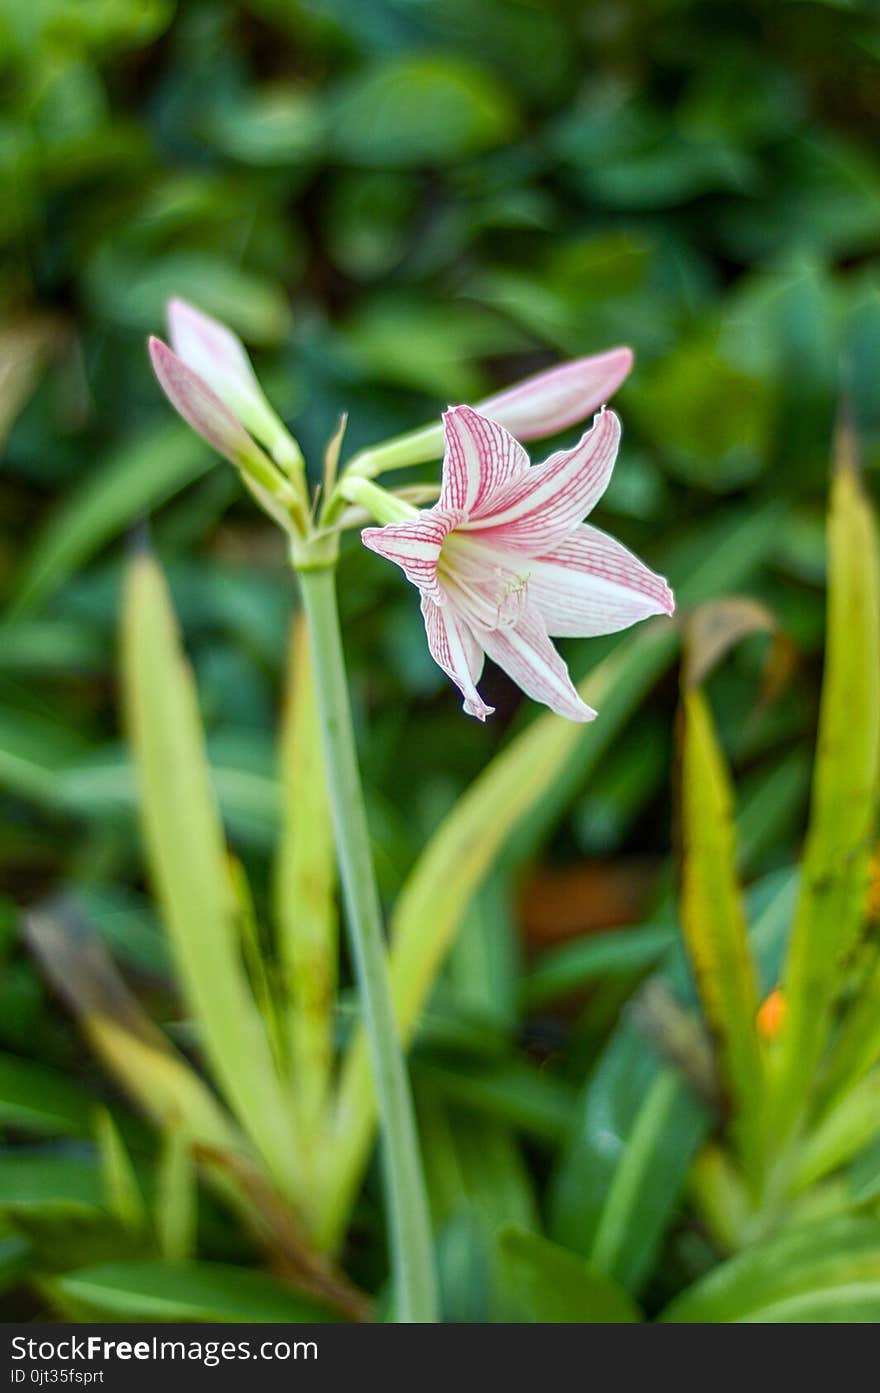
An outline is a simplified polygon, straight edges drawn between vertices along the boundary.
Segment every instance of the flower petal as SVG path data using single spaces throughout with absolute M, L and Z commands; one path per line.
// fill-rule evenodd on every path
M 620 423 L 615 413 L 604 411 L 597 416 L 593 426 L 572 450 L 555 452 L 543 463 L 518 476 L 493 497 L 491 510 L 472 524 L 466 522 L 463 528 L 477 532 L 494 546 L 521 551 L 531 556 L 539 556 L 551 550 L 562 541 L 594 506 L 605 490 L 611 476 L 620 438 Z
M 674 597 L 665 579 L 652 571 L 621 543 L 594 527 L 583 523 L 550 553 L 529 561 L 528 595 L 543 617 L 549 634 L 555 636 L 595 636 L 618 631 L 652 615 L 674 612 Z
M 411 520 L 379 527 L 365 529 L 361 534 L 362 543 L 371 550 L 400 566 L 409 581 L 442 604 L 443 596 L 437 577 L 437 564 L 444 539 L 449 531 L 456 525 L 459 515 L 435 508 L 421 513 Z
M 421 605 L 430 652 L 435 661 L 457 686 L 464 697 L 464 710 L 483 722 L 495 709 L 484 703 L 475 686 L 481 674 L 484 662 L 482 649 L 466 624 L 458 614 L 454 605 L 448 604 L 441 607 L 423 593 L 421 597 Z
M 227 327 L 180 298 L 173 298 L 168 302 L 167 315 L 170 341 L 174 352 L 220 394 L 226 386 L 237 394 L 249 394 L 259 399 L 263 396 L 247 354 L 239 338 Z
M 292 448 L 288 433 L 266 398 L 242 342 L 228 327 L 179 298 L 172 298 L 167 307 L 169 335 L 173 349 L 180 359 L 204 380 L 253 434 L 275 454 L 288 460 Z
M 440 507 L 459 509 L 476 518 L 491 505 L 491 498 L 501 487 L 529 468 L 528 456 L 516 440 L 502 427 L 467 405 L 448 409 L 443 418 L 445 443 L 440 500 Z
M 521 441 L 549 436 L 583 420 L 610 398 L 631 371 L 634 356 L 628 347 L 618 347 L 604 353 L 578 359 L 538 374 L 479 403 L 478 411 L 503 426 Z
M 163 342 L 152 337 L 149 341 L 149 352 L 156 376 L 169 401 L 189 425 L 217 451 L 236 465 L 243 466 L 256 457 L 265 457 L 240 422 L 199 375 L 188 366 Z
M 497 663 L 528 696 L 545 704 L 560 715 L 577 722 L 586 722 L 595 718 L 596 712 L 582 701 L 571 681 L 567 666 L 551 642 L 540 615 L 533 605 L 528 605 L 516 627 L 480 632 L 479 639 L 487 655 Z

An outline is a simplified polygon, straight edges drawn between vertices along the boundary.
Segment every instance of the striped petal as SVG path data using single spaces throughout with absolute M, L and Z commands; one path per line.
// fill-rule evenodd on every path
M 479 639 L 487 655 L 495 661 L 528 696 L 543 703 L 562 716 L 578 722 L 588 722 L 595 718 L 596 712 L 582 701 L 571 681 L 567 666 L 552 644 L 541 616 L 533 605 L 528 605 L 516 627 L 480 632 Z
M 219 453 L 235 464 L 246 467 L 249 461 L 259 457 L 268 461 L 239 421 L 202 378 L 158 338 L 150 338 L 149 350 L 154 372 L 169 401 L 188 424 Z
M 549 554 L 529 561 L 528 598 L 540 611 L 550 635 L 591 637 L 618 631 L 653 615 L 674 612 L 674 599 L 668 584 L 621 544 L 595 527 L 583 524 Z
M 463 709 L 483 722 L 495 709 L 484 703 L 476 688 L 483 666 L 483 651 L 466 624 L 451 604 L 440 606 L 424 593 L 421 597 L 421 605 L 430 653 L 435 661 L 459 689 L 464 698 Z
M 594 506 L 604 492 L 611 476 L 620 438 L 620 423 L 614 412 L 601 412 L 592 427 L 572 450 L 556 452 L 544 462 L 519 475 L 492 498 L 492 510 L 473 523 L 466 522 L 463 526 L 499 548 L 520 551 L 530 556 L 546 554 L 562 541 Z
M 529 468 L 528 456 L 516 440 L 505 429 L 467 405 L 448 409 L 443 418 L 445 449 L 442 471 L 442 484 L 439 502 L 441 507 L 458 509 L 477 519 L 490 506 L 493 493 Z
M 578 359 L 538 374 L 480 403 L 479 410 L 523 441 L 549 436 L 584 420 L 613 395 L 632 369 L 633 355 L 629 347 L 618 347 L 604 353 Z
M 459 515 L 435 509 L 420 513 L 411 520 L 363 530 L 360 536 L 365 546 L 401 567 L 408 580 L 437 601 L 442 602 L 443 596 L 437 577 L 437 564 L 444 539 L 459 519 Z

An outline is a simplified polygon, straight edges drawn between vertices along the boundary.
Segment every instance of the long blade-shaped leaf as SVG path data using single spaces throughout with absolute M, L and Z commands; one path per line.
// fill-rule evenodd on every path
M 839 437 L 828 528 L 828 600 L 826 658 L 809 830 L 804 853 L 801 886 L 784 975 L 787 1015 L 781 1046 L 773 1124 L 778 1136 L 793 1127 L 809 1092 L 828 1033 L 832 1005 L 841 983 L 840 963 L 862 924 L 872 829 L 876 810 L 880 748 L 880 580 L 873 518 L 852 458 L 852 440 L 845 434 Z M 837 1088 L 868 1067 L 880 1048 L 880 974 L 853 1013 L 837 1050 L 833 1073 Z
M 791 1184 L 792 1189 L 799 1190 L 813 1183 L 853 1158 L 880 1134 L 880 1072 L 874 1070 L 845 1092 L 839 1099 L 810 1130 L 799 1153 Z
M 569 1250 L 535 1234 L 510 1226 L 500 1233 L 498 1243 L 504 1277 L 518 1296 L 523 1320 L 540 1323 L 631 1323 L 640 1321 L 640 1313 L 625 1290 L 600 1270 Z
M 629 1019 L 621 1020 L 577 1102 L 571 1136 L 563 1148 L 550 1192 L 550 1236 L 582 1254 L 633 1292 L 639 1291 L 649 1274 L 661 1242 L 679 1206 L 690 1166 L 709 1128 L 708 1110 L 698 1102 L 677 1070 L 663 1064 L 648 1042 Z
M 0 1056 L 0 1128 L 18 1128 L 30 1134 L 53 1136 L 69 1135 L 83 1137 L 91 1133 L 94 1098 L 88 1091 L 62 1074 L 35 1062 L 2 1052 Z
M 107 1264 L 76 1270 L 43 1280 L 41 1285 L 52 1303 L 66 1317 L 73 1320 L 111 1318 L 118 1320 L 169 1322 L 254 1322 L 277 1323 L 324 1322 L 334 1319 L 327 1308 L 266 1274 L 231 1265 L 194 1262 L 175 1264 L 143 1261 Z
M 145 1228 L 146 1212 L 143 1197 L 135 1170 L 128 1151 L 110 1112 L 106 1107 L 100 1107 L 95 1118 L 95 1131 L 101 1163 L 105 1203 L 107 1207 L 118 1219 L 124 1228 L 135 1238 Z
M 39 605 L 60 586 L 75 569 L 140 516 L 180 490 L 211 467 L 211 457 L 201 442 L 177 422 L 153 430 L 125 445 L 79 487 L 50 519 L 28 555 L 10 607 L 16 613 Z
M 205 1055 L 236 1116 L 261 1153 L 281 1190 L 291 1198 L 301 1198 L 301 1161 L 291 1107 L 275 1069 L 267 1037 L 244 972 L 235 925 L 235 906 L 225 855 L 225 845 L 206 758 L 194 684 L 182 652 L 170 598 L 162 574 L 151 558 L 142 555 L 130 566 L 124 615 L 123 650 L 127 718 L 140 783 L 142 815 L 151 872 L 186 995 L 197 1021 Z
M 724 1262 L 676 1298 L 659 1317 L 663 1321 L 694 1324 L 738 1322 L 783 1323 L 876 1322 L 880 1317 L 880 1224 L 873 1218 L 847 1216 L 795 1227 Z
M 290 996 L 289 1041 L 297 1101 L 304 1134 L 312 1138 L 322 1116 L 333 1062 L 333 1023 L 337 980 L 338 919 L 335 895 L 335 852 L 316 701 L 305 624 L 301 618 L 295 622 L 291 644 L 288 685 L 281 750 L 282 821 L 275 884 L 275 902 L 285 983 Z
M 162 1127 L 184 1125 L 193 1143 L 216 1152 L 238 1151 L 245 1143 L 208 1087 L 149 1020 L 125 986 L 101 943 L 90 933 L 75 900 L 60 899 L 28 912 L 23 919 L 24 934 L 50 983 L 67 1004 L 93 1048 L 127 1092 L 152 1120 Z
M 197 1205 L 196 1172 L 189 1139 L 185 1130 L 179 1127 L 168 1127 L 165 1133 L 159 1165 L 157 1201 L 155 1215 L 159 1250 L 165 1260 L 171 1262 L 180 1262 L 192 1257 L 196 1239 Z
M 175 1132 L 176 1142 L 191 1152 L 207 1180 L 284 1272 L 357 1319 L 369 1318 L 369 1302 L 329 1262 L 310 1247 L 297 1216 L 252 1157 L 246 1141 L 203 1080 L 158 1031 L 128 991 L 99 941 L 92 936 L 72 900 L 60 900 L 25 916 L 25 934 L 52 985 L 70 1007 L 96 1053 L 135 1100 L 165 1133 Z M 188 1240 L 185 1232 L 192 1218 L 185 1213 L 188 1199 L 179 1193 L 172 1198 L 173 1214 L 164 1214 L 162 1242 L 176 1247 L 178 1253 Z M 46 1181 L 47 1194 L 58 1194 L 57 1176 Z M 172 1161 L 176 1170 L 185 1163 L 181 1156 Z M 100 1185 L 95 1184 L 96 1204 L 101 1201 Z M 126 1120 L 125 1133 L 133 1131 Z
M 755 1175 L 760 1159 L 765 1070 L 756 1024 L 759 999 L 756 975 L 748 942 L 746 919 L 736 875 L 736 856 L 731 789 L 705 698 L 697 688 L 688 688 L 683 695 L 683 744 L 681 800 L 682 844 L 681 918 L 686 945 L 705 1012 L 718 1041 L 720 1071 L 731 1100 L 733 1134 L 747 1169 Z

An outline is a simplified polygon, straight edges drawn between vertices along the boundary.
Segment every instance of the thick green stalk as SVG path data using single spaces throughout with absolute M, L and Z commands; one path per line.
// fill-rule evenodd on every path
M 389 1219 L 398 1320 L 405 1322 L 432 1322 L 437 1317 L 430 1223 L 409 1082 L 391 1000 L 385 943 L 354 738 L 335 590 L 335 569 L 331 564 L 309 570 L 307 560 L 300 572 L 343 893 L 381 1119 L 386 1205 Z

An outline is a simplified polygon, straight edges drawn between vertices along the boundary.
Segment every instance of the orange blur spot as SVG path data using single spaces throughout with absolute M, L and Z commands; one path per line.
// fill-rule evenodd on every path
M 869 865 L 869 878 L 865 909 L 866 917 L 871 920 L 880 921 L 880 850 L 875 850 Z
M 783 1025 L 787 1011 L 787 1005 L 783 992 L 779 989 L 775 989 L 767 997 L 761 1005 L 757 1014 L 757 1025 L 758 1031 L 762 1038 L 769 1041 L 777 1037 Z

